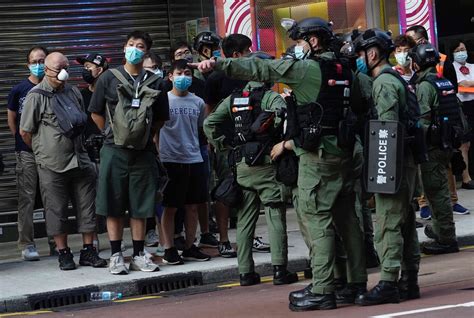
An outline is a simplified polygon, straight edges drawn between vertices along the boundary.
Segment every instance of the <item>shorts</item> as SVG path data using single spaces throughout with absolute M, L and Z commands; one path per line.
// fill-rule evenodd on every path
M 105 216 L 116 217 L 124 217 L 127 210 L 131 218 L 147 218 L 155 216 L 157 183 L 158 171 L 155 154 L 151 151 L 145 150 L 136 150 L 113 147 L 114 146 L 104 145 L 100 152 L 99 181 L 96 202 L 97 210 L 97 214 Z
M 165 207 L 172 207 L 179 208 L 189 204 L 196 204 L 205 203 L 207 200 L 207 190 L 204 184 L 207 183 L 205 173 L 205 167 L 204 163 L 199 163 L 187 164 L 164 162 L 164 165 L 168 173 L 169 181 L 163 193 L 163 201 L 162 205 Z
M 77 229 L 78 233 L 90 233 L 96 231 L 95 203 L 96 175 L 94 167 L 90 164 L 82 168 L 75 168 L 62 173 L 58 173 L 38 164 L 38 172 L 41 194 L 46 215 L 46 227 L 48 236 L 54 236 L 67 233 L 68 223 L 68 205 L 70 200 L 76 213 Z

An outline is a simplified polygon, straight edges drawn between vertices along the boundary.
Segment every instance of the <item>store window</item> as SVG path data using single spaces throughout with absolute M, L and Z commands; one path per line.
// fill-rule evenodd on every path
M 324 0 L 318 1 L 296 0 L 292 1 L 282 0 L 255 0 L 256 11 L 257 37 L 257 48 L 278 57 L 290 46 L 294 44 L 292 40 L 288 38 L 285 30 L 280 25 L 281 18 L 291 18 L 298 21 L 308 17 L 319 17 L 334 22 L 333 28 L 335 33 L 344 33 L 359 27 L 363 29 L 367 29 L 367 22 L 364 0 Z

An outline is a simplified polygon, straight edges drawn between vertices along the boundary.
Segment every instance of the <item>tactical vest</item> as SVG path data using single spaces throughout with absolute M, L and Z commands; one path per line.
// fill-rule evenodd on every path
M 338 145 L 345 148 L 353 146 L 352 137 L 352 132 L 348 131 L 346 125 L 340 125 L 347 117 L 350 112 L 350 102 L 352 79 L 352 72 L 349 65 L 340 60 L 328 60 L 315 57 L 315 60 L 319 63 L 321 71 L 322 79 L 320 90 L 316 102 L 296 107 L 296 124 L 297 128 L 291 130 L 300 132 L 295 138 L 296 145 L 308 151 L 316 151 L 319 146 L 321 136 L 328 135 L 338 135 Z M 343 142 L 341 143 L 339 143 L 339 139 Z
M 430 145 L 437 146 L 442 150 L 458 149 L 461 145 L 463 136 L 463 125 L 461 116 L 461 109 L 457 99 L 456 92 L 453 84 L 448 80 L 439 75 L 433 75 L 429 75 L 423 80 L 430 83 L 436 90 L 438 97 L 439 104 L 437 108 L 431 108 L 431 122 L 427 134 L 427 140 Z
M 265 87 L 259 87 L 249 91 L 235 91 L 231 96 L 231 112 L 234 125 L 234 146 L 242 145 L 248 142 L 259 141 L 265 141 L 269 135 L 267 131 L 261 133 L 252 130 L 252 125 L 262 112 L 261 105 L 264 95 L 267 90 Z
M 429 82 L 436 90 L 437 92 L 439 104 L 435 115 L 440 119 L 447 118 L 451 125 L 461 127 L 462 125 L 461 117 L 460 106 L 457 99 L 456 92 L 454 86 L 450 81 L 443 77 L 437 76 L 433 74 L 426 77 L 425 81 Z

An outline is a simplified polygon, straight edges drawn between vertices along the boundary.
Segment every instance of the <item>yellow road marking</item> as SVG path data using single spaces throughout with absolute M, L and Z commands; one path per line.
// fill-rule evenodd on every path
M 54 311 L 46 310 L 42 310 L 38 311 L 22 312 L 11 313 L 8 313 L 0 314 L 0 317 L 11 317 L 23 315 L 26 316 L 31 316 L 48 313 L 52 313 Z
M 233 283 L 225 284 L 217 286 L 217 288 L 227 288 L 236 287 L 240 286 L 240 283 L 237 282 Z M 264 283 L 268 283 L 273 281 L 273 277 L 271 276 L 266 276 L 261 278 L 261 282 Z M 304 278 L 304 272 L 300 272 L 298 273 L 297 273 L 299 278 Z
M 159 299 L 164 297 L 162 296 L 143 296 L 145 297 L 129 298 L 125 299 L 115 300 L 112 302 L 119 303 L 125 303 L 127 302 L 138 301 L 152 299 Z

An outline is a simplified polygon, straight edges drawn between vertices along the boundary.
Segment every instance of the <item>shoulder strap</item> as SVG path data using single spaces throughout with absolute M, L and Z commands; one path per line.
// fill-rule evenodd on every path
M 35 88 L 33 89 L 28 93 L 37 93 L 47 97 L 50 98 L 54 96 L 54 93 L 52 92 L 47 91 L 39 88 Z
M 399 73 L 391 68 L 384 68 L 381 72 L 379 76 L 382 74 L 386 74 L 384 73 L 390 74 L 396 77 L 403 85 L 407 90 L 408 88 L 408 83 L 401 77 Z
M 112 73 L 122 84 L 127 85 L 131 85 L 127 79 L 124 76 L 118 69 L 110 69 L 110 70 Z
M 147 86 L 159 79 L 158 75 L 154 74 L 153 75 L 146 79 L 140 86 Z

